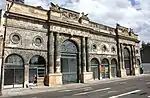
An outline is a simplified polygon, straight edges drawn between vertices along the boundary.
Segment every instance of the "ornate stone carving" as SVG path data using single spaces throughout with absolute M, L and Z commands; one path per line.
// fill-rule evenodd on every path
M 82 14 L 81 18 L 87 20 L 89 20 L 88 15 L 89 14 L 84 14 L 84 12 L 80 13 Z
M 10 39 L 12 43 L 17 44 L 21 41 L 21 37 L 20 34 L 16 33 L 12 33 L 10 36 Z
M 62 16 L 63 18 L 67 18 L 73 20 L 78 21 L 79 18 L 79 14 L 74 12 L 68 11 L 64 9 L 62 9 Z
M 43 42 L 43 38 L 39 36 L 35 36 L 37 37 L 34 37 L 33 42 L 36 46 L 41 46 Z
M 51 2 L 50 5 L 51 5 L 50 9 L 56 11 L 60 11 L 60 8 L 58 4 L 55 4 Z

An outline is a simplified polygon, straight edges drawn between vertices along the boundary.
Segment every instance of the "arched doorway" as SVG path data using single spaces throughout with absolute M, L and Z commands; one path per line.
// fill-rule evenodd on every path
M 96 80 L 94 79 L 99 79 L 99 63 L 97 59 L 95 58 L 94 57 L 91 61 L 91 70 L 93 73 L 93 79 Z
M 116 77 L 117 75 L 117 63 L 116 59 L 112 59 L 111 62 L 111 75 L 112 77 Z
M 109 78 L 109 64 L 108 59 L 103 59 L 102 61 L 101 68 L 102 78 Z
M 24 65 L 22 57 L 16 54 L 12 54 L 8 56 L 5 61 L 4 70 L 4 86 L 8 86 L 9 84 L 9 87 L 23 87 L 24 79 Z
M 63 42 L 61 46 L 61 64 L 62 80 L 63 84 L 76 83 L 80 80 L 78 78 L 79 74 L 78 59 L 78 50 L 77 46 L 74 42 L 70 40 L 67 40 Z
M 127 76 L 128 75 L 131 75 L 131 68 L 130 57 L 130 53 L 128 49 L 126 48 L 124 48 L 124 63 L 126 71 Z
M 42 77 L 43 80 L 46 72 L 45 68 L 46 70 L 45 64 L 46 64 L 45 60 L 42 56 L 36 55 L 34 56 L 30 59 L 29 66 L 29 83 L 31 83 L 32 84 L 34 80 L 33 79 L 34 75 L 36 75 L 38 77 Z

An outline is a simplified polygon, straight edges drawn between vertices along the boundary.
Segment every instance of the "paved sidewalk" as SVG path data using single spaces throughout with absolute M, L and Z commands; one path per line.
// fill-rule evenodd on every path
M 96 80 L 89 81 L 88 83 L 79 83 L 64 85 L 60 85 L 56 87 L 57 86 L 53 87 L 48 87 L 46 86 L 42 87 L 44 86 L 40 87 L 36 87 L 24 88 L 20 88 L 4 89 L 3 92 L 3 96 L 1 96 L 1 98 L 12 96 L 25 95 L 34 94 L 44 92 L 56 91 L 61 90 L 69 89 L 73 89 L 85 87 L 91 85 L 101 84 L 114 82 L 119 81 L 127 80 L 130 79 L 139 78 L 145 76 L 149 76 L 150 74 L 141 74 L 143 75 L 135 76 L 130 76 L 122 78 L 114 78 L 110 79 Z

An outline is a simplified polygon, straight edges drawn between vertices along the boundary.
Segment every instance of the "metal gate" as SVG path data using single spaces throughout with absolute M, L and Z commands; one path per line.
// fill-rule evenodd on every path
M 78 79 L 77 78 L 77 60 L 76 55 L 68 55 L 66 56 L 62 56 L 61 59 L 61 66 L 62 76 L 62 80 L 63 84 L 76 83 L 77 83 Z
M 65 40 L 62 44 L 60 48 L 61 52 L 61 64 L 62 80 L 63 84 L 76 83 L 78 82 L 79 75 L 78 72 L 79 74 L 78 59 L 78 52 L 77 45 L 71 40 Z

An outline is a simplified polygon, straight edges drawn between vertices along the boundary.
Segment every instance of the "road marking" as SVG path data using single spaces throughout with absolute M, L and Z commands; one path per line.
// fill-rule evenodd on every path
M 90 87 L 84 87 L 86 88 L 80 88 L 72 89 L 68 89 L 61 91 L 58 92 L 69 92 L 77 90 L 81 90 L 86 91 L 93 89 Z
M 150 98 L 150 96 L 147 97 Z
M 119 84 L 126 84 L 126 82 L 122 82 Z
M 140 90 L 136 90 L 129 92 L 118 95 L 109 97 L 110 98 L 116 98 L 127 95 L 138 92 L 142 91 Z
M 68 92 L 73 90 L 64 90 L 62 91 L 58 91 L 61 92 Z
M 148 84 L 150 84 L 150 82 L 145 83 Z
M 108 91 L 108 93 L 114 93 L 118 91 L 116 91 Z
M 87 92 L 79 93 L 73 95 L 83 95 L 96 92 L 107 90 L 112 89 L 110 88 L 105 88 L 103 89 L 99 89 Z
M 85 88 L 83 91 L 93 90 L 92 89 L 91 87 L 90 87 Z

